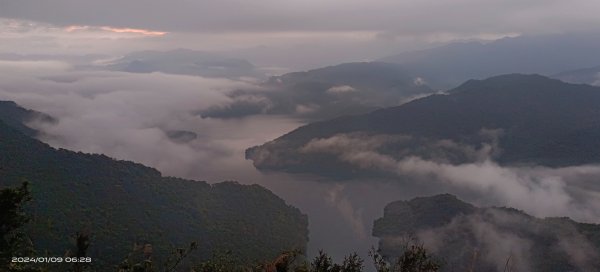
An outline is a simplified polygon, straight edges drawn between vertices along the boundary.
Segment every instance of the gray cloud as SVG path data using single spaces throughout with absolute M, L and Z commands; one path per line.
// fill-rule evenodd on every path
M 555 252 L 545 253 L 563 255 L 580 271 L 593 271 L 600 255 L 589 239 L 582 234 L 577 228 L 568 221 L 564 221 L 559 224 L 555 221 L 556 225 L 552 225 L 551 220 L 561 220 L 557 219 L 538 220 L 516 211 L 494 208 L 489 208 L 480 213 L 458 216 L 445 226 L 417 231 L 416 237 L 435 253 L 448 250 L 448 242 L 453 241 L 462 245 L 468 259 L 477 258 L 474 265 L 490 266 L 495 271 L 505 271 L 505 265 L 516 271 L 530 271 L 535 270 L 535 265 L 530 262 L 536 258 L 531 253 L 536 243 L 540 243 L 540 236 L 544 242 L 550 241 L 549 248 Z M 542 227 L 541 224 L 548 224 L 552 227 Z M 449 254 L 457 255 L 456 251 Z M 537 261 L 545 261 L 538 258 Z M 452 267 L 452 261 L 448 265 Z M 465 261 L 464 255 L 462 261 Z
M 76 71 L 68 64 L 56 61 L 0 61 L 0 97 L 5 100 L 13 100 L 26 107 L 36 109 L 58 118 L 60 122 L 41 127 L 46 136 L 41 139 L 54 146 L 92 153 L 103 153 L 117 158 L 137 161 L 160 169 L 167 174 L 188 177 L 197 177 L 202 173 L 224 168 L 229 158 L 247 146 L 265 140 L 265 138 L 251 138 L 260 131 L 272 138 L 287 129 L 292 129 L 296 124 L 283 118 L 275 118 L 261 127 L 253 127 L 252 120 L 241 120 L 221 121 L 200 118 L 194 112 L 231 99 L 226 94 L 237 88 L 251 88 L 251 84 L 233 80 L 172 75 L 158 73 L 144 74 L 98 71 Z M 198 136 L 183 143 L 169 138 L 169 131 L 183 131 L 194 132 Z M 234 134 L 229 130 L 238 130 Z
M 421 156 L 413 155 L 397 158 L 381 152 L 381 148 L 392 141 L 406 140 L 411 137 L 399 138 L 385 135 L 341 134 L 325 139 L 317 139 L 310 142 L 300 149 L 300 153 L 315 153 L 335 155 L 337 159 L 358 168 L 396 174 L 406 180 L 412 180 L 403 186 L 420 186 L 419 182 L 438 186 L 438 192 L 450 191 L 469 198 L 474 198 L 479 203 L 515 207 L 537 216 L 566 216 L 589 222 L 597 222 L 600 218 L 598 211 L 600 206 L 599 188 L 591 188 L 589 181 L 591 177 L 600 175 L 600 167 L 595 165 L 557 168 L 535 167 L 503 167 L 492 160 L 493 154 L 497 151 L 494 144 L 482 144 L 480 148 L 459 145 L 448 140 L 434 142 L 429 145 L 435 153 L 425 153 Z M 457 165 L 449 162 L 444 157 L 446 152 L 438 153 L 439 149 L 449 148 L 451 154 L 462 153 L 473 158 L 472 162 Z
M 554 0 L 550 1 L 480 1 L 474 0 L 436 1 L 432 0 L 422 1 L 407 0 L 403 1 L 382 0 L 373 2 L 360 0 L 304 1 L 295 0 L 286 2 L 266 0 L 248 2 L 239 0 L 217 1 L 210 0 L 200 1 L 179 0 L 175 1 L 148 0 L 118 1 L 82 1 L 62 0 L 52 1 L 30 0 L 13 1 L 5 0 L 0 3 L 0 17 L 21 18 L 52 23 L 59 25 L 106 25 L 122 27 L 143 28 L 177 32 L 214 31 L 270 32 L 301 31 L 375 31 L 387 33 L 413 34 L 434 33 L 441 35 L 455 33 L 476 33 L 560 31 L 578 29 L 599 24 L 595 11 L 600 7 L 596 0 L 579 0 L 567 2 Z
M 431 149 L 462 153 L 472 158 L 473 163 L 455 166 L 448 164 L 437 152 L 431 161 L 414 157 L 404 160 L 393 159 L 376 151 L 387 143 L 412 140 L 407 136 L 371 136 L 363 134 L 339 135 L 334 138 L 317 140 L 304 147 L 303 152 L 329 152 L 339 155 L 354 165 L 414 177 L 400 185 L 369 180 L 349 184 L 331 183 L 319 183 L 317 177 L 268 174 L 258 173 L 243 157 L 244 149 L 274 138 L 300 125 L 297 121 L 281 116 L 257 116 L 249 118 L 225 120 L 202 118 L 193 113 L 199 109 L 207 109 L 215 105 L 232 103 L 231 92 L 239 88 L 256 88 L 250 83 L 238 81 L 156 73 L 141 74 L 101 71 L 76 71 L 68 63 L 57 61 L 26 61 L 0 61 L 0 99 L 14 100 L 26 107 L 46 112 L 60 119 L 59 124 L 40 127 L 47 134 L 41 139 L 54 146 L 89 152 L 104 153 L 115 158 L 132 160 L 156 167 L 165 174 L 214 181 L 231 179 L 246 183 L 259 183 L 266 186 L 295 206 L 310 214 L 311 222 L 311 253 L 322 248 L 339 258 L 351 251 L 356 250 L 366 256 L 366 250 L 377 242 L 369 234 L 372 221 L 381 214 L 383 206 L 391 201 L 438 191 L 462 192 L 481 203 L 502 204 L 519 207 L 541 215 L 572 215 L 577 219 L 596 220 L 598 185 L 594 182 L 600 174 L 600 167 L 586 166 L 557 169 L 543 168 L 504 168 L 488 160 L 496 151 L 493 140 L 498 131 L 482 131 L 482 139 L 488 139 L 488 144 L 478 148 L 459 145 L 450 141 L 429 142 Z M 177 130 L 194 132 L 198 137 L 184 142 L 171 139 L 167 132 Z M 565 240 L 562 246 L 572 251 L 575 240 Z M 413 181 L 436 185 L 425 189 Z M 574 251 L 584 265 L 588 258 Z
M 584 237 L 579 233 L 575 233 L 572 235 L 565 236 L 563 237 L 559 237 L 559 242 L 558 247 L 561 251 L 565 252 L 578 268 L 582 271 L 593 271 L 595 267 L 594 264 L 600 258 L 600 254 L 594 247 L 589 240 Z
M 363 218 L 364 209 L 354 207 L 352 203 L 347 196 L 342 193 L 345 187 L 343 184 L 335 184 L 332 188 L 328 190 L 328 194 L 326 199 L 328 200 L 330 204 L 337 208 L 342 216 L 351 226 L 351 228 L 354 232 L 357 239 L 362 240 L 366 239 L 369 236 L 370 232 L 367 227 Z
M 532 241 L 517 234 L 514 229 L 518 229 L 527 223 L 526 218 L 521 215 L 510 214 L 503 211 L 492 211 L 485 212 L 486 218 L 479 214 L 458 217 L 453 219 L 451 223 L 445 226 L 437 228 L 419 231 L 416 236 L 422 241 L 427 248 L 437 252 L 445 246 L 444 242 L 456 237 L 458 233 L 467 231 L 471 232 L 476 243 L 472 248 L 468 247 L 464 248 L 473 258 L 477 258 L 476 264 L 483 263 L 488 264 L 496 271 L 503 271 L 508 262 L 509 267 L 516 271 L 532 271 L 531 263 L 530 265 Z M 499 226 L 512 226 L 513 230 L 502 230 Z M 467 244 L 470 242 L 463 242 Z
M 46 133 L 41 139 L 53 146 L 86 152 L 103 153 L 115 158 L 131 160 L 155 167 L 165 174 L 213 182 L 225 180 L 236 180 L 242 183 L 256 183 L 261 184 L 310 215 L 310 235 L 309 254 L 314 254 L 320 249 L 324 249 L 339 260 L 352 251 L 357 251 L 366 257 L 367 251 L 377 241 L 369 235 L 372 221 L 381 214 L 384 205 L 400 197 L 409 197 L 418 193 L 407 189 L 402 189 L 390 184 L 369 182 L 348 184 L 320 183 L 318 177 L 257 172 L 244 157 L 244 149 L 272 139 L 301 125 L 298 121 L 282 116 L 259 116 L 237 119 L 220 119 L 202 118 L 194 113 L 199 109 L 232 102 L 228 94 L 238 88 L 253 88 L 249 83 L 224 79 L 210 79 L 199 77 L 156 73 L 142 74 L 102 71 L 84 71 L 74 70 L 72 65 L 59 61 L 21 61 L 0 61 L 0 100 L 15 100 L 22 106 L 51 114 L 59 119 L 59 124 L 32 124 Z M 197 137 L 187 137 L 185 141 L 168 135 L 180 131 L 193 132 Z
M 23 106 L 51 114 L 59 119 L 58 124 L 37 123 L 33 125 L 45 132 L 42 140 L 54 146 L 78 151 L 100 153 L 119 159 L 131 160 L 155 167 L 165 174 L 213 182 L 225 180 L 236 180 L 242 183 L 258 183 L 268 188 L 291 204 L 310 214 L 310 235 L 309 254 L 314 254 L 320 249 L 325 249 L 339 260 L 350 251 L 361 252 L 365 257 L 370 246 L 377 242 L 370 234 L 371 221 L 381 213 L 385 204 L 403 195 L 405 191 L 386 184 L 351 184 L 347 185 L 317 182 L 318 178 L 306 176 L 292 176 L 284 174 L 263 174 L 253 168 L 251 162 L 244 159 L 244 149 L 274 138 L 301 125 L 298 121 L 281 116 L 259 116 L 230 120 L 202 118 L 194 113 L 198 110 L 223 103 L 231 103 L 228 93 L 238 88 L 253 88 L 249 83 L 231 80 L 155 73 L 142 74 L 102 71 L 75 71 L 70 64 L 58 61 L 1 61 L 0 66 L 0 100 L 14 100 Z M 186 137 L 184 141 L 169 134 L 181 134 L 195 133 L 196 137 Z
M 478 0 L 426 1 L 405 0 L 401 1 L 383 0 L 374 2 L 361 0 L 304 1 L 294 0 L 284 2 L 270 0 L 250 1 L 233 0 L 223 1 L 158 0 L 106 1 L 83 1 L 61 0 L 53 1 L 31 0 L 14 1 L 0 0 L 0 52 L 71 54 L 101 53 L 118 55 L 142 49 L 165 50 L 184 47 L 194 49 L 225 52 L 232 56 L 242 57 L 274 71 L 284 71 L 313 68 L 334 63 L 371 60 L 406 51 L 426 48 L 458 40 L 494 40 L 508 36 L 548 34 L 552 33 L 597 32 L 600 21 L 596 13 L 600 4 L 593 0 L 557 1 Z

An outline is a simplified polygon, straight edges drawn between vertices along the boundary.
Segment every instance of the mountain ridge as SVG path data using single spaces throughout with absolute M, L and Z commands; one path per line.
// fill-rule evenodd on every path
M 577 69 L 581 67 L 591 67 L 600 63 L 600 58 L 594 53 L 600 44 L 597 33 L 579 33 L 573 34 L 525 35 L 514 37 L 507 37 L 492 41 L 485 42 L 479 41 L 459 42 L 423 50 L 403 53 L 378 59 L 382 61 L 397 63 L 411 68 L 412 72 L 428 81 L 433 88 L 449 89 L 471 78 L 482 79 L 500 74 L 513 73 L 536 73 L 548 76 L 567 70 Z
M 283 251 L 294 249 L 305 251 L 308 238 L 308 221 L 307 216 L 268 190 L 258 185 L 241 185 L 235 182 L 211 184 L 201 181 L 193 181 L 163 176 L 158 170 L 133 162 L 116 160 L 100 154 L 87 154 L 54 148 L 24 134 L 0 121 L 0 186 L 14 186 L 25 180 L 29 182 L 33 198 L 31 209 L 33 220 L 28 228 L 36 249 L 60 256 L 73 247 L 68 238 L 80 231 L 90 231 L 92 244 L 88 252 L 99 271 L 112 271 L 111 265 L 115 265 L 128 255 L 132 244 L 151 244 L 154 249 L 154 258 L 163 261 L 172 246 L 184 245 L 196 240 L 201 247 L 189 258 L 192 263 L 210 257 L 215 251 L 230 249 L 238 260 L 247 262 L 274 258 Z
M 333 160 L 348 166 L 342 157 L 345 153 L 334 148 L 333 144 L 342 140 L 359 142 L 384 136 L 407 137 L 412 139 L 379 139 L 378 146 L 370 147 L 369 151 L 373 151 L 398 159 L 414 156 L 457 164 L 475 161 L 483 158 L 475 153 L 491 148 L 489 156 L 502 164 L 532 164 L 548 166 L 565 166 L 600 162 L 600 152 L 595 144 L 596 136 L 600 136 L 600 96 L 600 88 L 581 84 L 570 84 L 538 75 L 509 74 L 482 80 L 470 80 L 445 94 L 434 94 L 399 106 L 382 109 L 356 116 L 347 116 L 303 126 L 261 146 L 249 148 L 246 153 L 247 159 L 253 160 L 256 167 L 261 170 L 320 173 L 325 168 L 340 167 L 338 163 L 327 162 Z M 325 145 L 330 149 L 312 150 L 305 149 L 310 143 Z M 347 171 L 356 167 L 341 167 L 337 172 Z M 328 158 L 320 160 L 319 155 Z M 285 158 L 295 158 L 286 162 Z
M 426 83 L 419 78 L 414 76 L 401 66 L 397 64 L 378 62 L 352 62 L 299 72 L 294 72 L 272 77 L 260 85 L 261 91 L 239 90 L 230 94 L 232 102 L 228 104 L 215 106 L 200 113 L 204 118 L 234 118 L 260 114 L 286 115 L 311 121 L 320 120 L 337 117 L 346 114 L 354 114 L 365 113 L 382 107 L 398 105 L 417 96 L 435 92 Z

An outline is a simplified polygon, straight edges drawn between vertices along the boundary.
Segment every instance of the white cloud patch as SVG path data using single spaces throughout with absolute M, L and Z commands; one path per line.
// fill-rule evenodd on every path
M 467 243 L 465 237 L 460 236 L 470 231 L 477 244 L 471 248 L 460 248 L 469 253 L 472 258 L 476 258 L 476 263 L 483 262 L 494 266 L 495 271 L 503 271 L 506 265 L 517 271 L 531 271 L 530 259 L 533 242 L 526 237 L 521 236 L 512 231 L 508 231 L 498 226 L 511 226 L 515 229 L 519 229 L 524 223 L 524 219 L 519 216 L 500 211 L 489 211 L 485 213 L 486 218 L 479 214 L 455 217 L 448 225 L 442 227 L 424 230 L 417 232 L 417 238 L 424 243 L 425 247 L 435 252 L 447 244 L 443 244 L 450 239 L 460 239 L 462 243 Z
M 300 149 L 301 153 L 312 153 L 316 152 L 334 154 L 342 161 L 363 169 L 376 170 L 388 173 L 393 173 L 403 177 L 410 177 L 420 183 L 432 183 L 439 182 L 443 187 L 439 189 L 464 190 L 476 195 L 487 203 L 518 208 L 537 216 L 569 216 L 578 220 L 597 222 L 600 218 L 600 190 L 584 190 L 589 184 L 582 181 L 583 177 L 600 176 L 600 166 L 587 166 L 556 168 L 536 167 L 505 167 L 498 164 L 491 159 L 497 150 L 494 144 L 484 144 L 478 149 L 443 140 L 432 143 L 432 147 L 437 150 L 442 145 L 450 147 L 453 153 L 462 152 L 474 159 L 472 163 L 458 164 L 451 164 L 442 159 L 431 158 L 427 160 L 411 154 L 400 159 L 381 152 L 380 149 L 392 141 L 406 140 L 408 136 L 397 137 L 386 135 L 342 134 L 328 138 L 313 140 Z
M 427 84 L 427 82 L 421 77 L 416 77 L 415 79 L 414 77 L 413 84 L 417 86 L 422 86 Z
M 39 129 L 46 133 L 41 139 L 54 146 L 80 151 L 95 153 L 103 153 L 116 158 L 136 161 L 159 169 L 168 175 L 199 178 L 210 177 L 209 173 L 227 167 L 232 156 L 241 156 L 240 150 L 265 140 L 264 135 L 256 138 L 256 133 L 273 137 L 297 125 L 279 116 L 259 125 L 251 123 L 253 119 L 235 120 L 218 120 L 202 118 L 195 113 L 216 104 L 232 102 L 228 93 L 235 89 L 253 87 L 247 83 L 223 79 L 170 75 L 157 73 L 143 74 L 97 71 L 74 71 L 68 64 L 56 62 L 1 61 L 0 68 L 0 99 L 15 101 L 25 107 L 47 113 L 59 119 L 58 124 L 43 124 Z M 167 136 L 169 131 L 191 131 L 199 137 L 186 143 L 175 141 Z
M 300 105 L 296 105 L 295 112 L 298 114 L 307 114 L 315 112 L 319 110 L 320 106 L 315 104 L 298 104 Z
M 354 92 L 358 91 L 358 90 L 348 85 L 338 85 L 340 86 L 335 86 L 328 89 L 326 92 L 332 94 L 341 94 Z
M 542 249 L 533 247 L 539 246 L 551 248 L 554 252 L 543 252 L 547 254 L 559 254 L 567 257 L 571 263 L 581 271 L 592 271 L 600 255 L 587 237 L 582 234 L 575 226 L 562 219 L 553 219 L 554 223 L 533 218 L 516 211 L 494 208 L 489 208 L 470 215 L 460 215 L 454 218 L 450 223 L 443 226 L 417 231 L 416 236 L 427 248 L 435 252 L 451 247 L 454 242 L 463 246 L 456 250 L 465 251 L 470 258 L 477 258 L 476 264 L 484 263 L 493 266 L 494 271 L 503 271 L 507 266 L 516 271 L 531 271 L 534 267 L 531 260 L 543 261 L 531 253 Z M 544 224 L 555 224 L 550 227 L 542 227 Z M 563 220 L 559 224 L 557 220 Z
M 328 190 L 326 200 L 332 205 L 337 208 L 341 215 L 351 226 L 351 228 L 358 239 L 363 240 L 367 239 L 370 231 L 368 231 L 363 218 L 363 210 L 359 207 L 354 207 L 352 202 L 350 200 L 344 193 L 345 186 L 341 184 L 337 184 Z

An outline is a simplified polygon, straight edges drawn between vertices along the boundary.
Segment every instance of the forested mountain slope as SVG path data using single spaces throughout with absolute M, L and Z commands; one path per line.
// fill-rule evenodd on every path
M 134 244 L 152 244 L 155 258 L 160 262 L 173 247 L 184 246 L 195 240 L 200 247 L 189 260 L 197 260 L 206 257 L 219 250 L 231 250 L 240 261 L 264 260 L 276 257 L 281 251 L 295 249 L 305 250 L 307 240 L 307 217 L 268 190 L 258 185 L 241 185 L 235 182 L 226 182 L 214 184 L 168 177 L 163 177 L 159 171 L 133 162 L 115 160 L 104 155 L 88 154 L 53 148 L 0 121 L 0 186 L 14 186 L 26 179 L 30 183 L 34 202 L 30 207 L 33 218 L 29 232 L 39 253 L 51 256 L 62 256 L 68 250 L 74 247 L 72 239 L 76 232 L 85 231 L 91 233 L 91 245 L 88 252 L 93 259 L 94 267 L 109 271 L 131 251 Z
M 246 154 L 258 169 L 294 172 L 309 172 L 333 176 L 338 176 L 357 170 L 355 153 L 366 152 L 382 155 L 397 160 L 412 157 L 446 163 L 459 164 L 491 159 L 505 165 L 523 165 L 566 166 L 600 162 L 600 88 L 586 85 L 570 84 L 537 75 L 510 74 L 482 80 L 471 80 L 443 95 L 433 95 L 413 101 L 403 105 L 374 111 L 363 115 L 341 117 L 332 120 L 306 125 L 263 145 L 248 149 Z

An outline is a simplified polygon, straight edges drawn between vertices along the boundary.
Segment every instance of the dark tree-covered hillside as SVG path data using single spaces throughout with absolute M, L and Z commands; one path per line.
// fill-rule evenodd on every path
M 162 176 L 157 170 L 132 162 L 115 160 L 103 155 L 88 154 L 53 148 L 28 136 L 0 121 L 0 186 L 17 186 L 23 178 L 29 181 L 33 199 L 30 210 L 31 220 L 28 232 L 38 252 L 48 252 L 49 256 L 61 256 L 74 247 L 74 242 L 68 239 L 80 231 L 89 231 L 91 244 L 87 253 L 93 260 L 93 266 L 103 268 L 110 264 L 118 264 L 136 245 L 152 244 L 154 258 L 159 261 L 165 257 L 172 247 L 197 240 L 198 250 L 188 259 L 195 262 L 210 257 L 211 252 L 221 249 L 231 250 L 237 261 L 252 261 L 276 257 L 282 250 L 297 249 L 304 251 L 307 243 L 307 217 L 297 209 L 288 205 L 273 193 L 258 185 L 241 185 L 235 182 L 226 182 L 214 184 Z
M 360 152 L 370 152 L 383 155 L 395 160 L 414 157 L 445 163 L 459 164 L 491 159 L 503 165 L 539 165 L 555 167 L 595 163 L 600 162 L 600 87 L 567 83 L 537 75 L 510 74 L 482 80 L 470 80 L 445 94 L 433 95 L 398 106 L 374 111 L 366 114 L 342 117 L 327 121 L 313 123 L 299 128 L 268 143 L 248 149 L 246 155 L 258 169 L 292 172 L 307 172 L 336 177 L 356 176 L 370 168 L 353 165 L 353 154 Z

